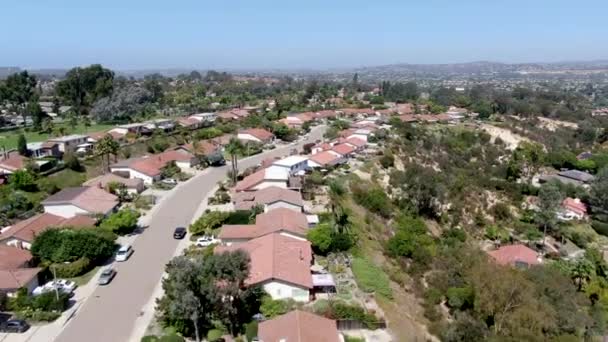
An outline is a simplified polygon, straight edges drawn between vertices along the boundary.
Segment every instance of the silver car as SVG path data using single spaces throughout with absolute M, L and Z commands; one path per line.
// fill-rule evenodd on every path
M 104 269 L 100 275 L 98 280 L 98 284 L 101 285 L 106 285 L 110 283 L 115 276 L 116 272 L 113 268 L 109 267 L 105 269 Z

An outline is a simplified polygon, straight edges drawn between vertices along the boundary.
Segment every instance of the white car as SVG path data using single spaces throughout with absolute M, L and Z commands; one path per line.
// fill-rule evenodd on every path
M 177 183 L 177 181 L 176 180 L 171 178 L 166 178 L 168 179 L 163 179 L 162 178 L 161 183 L 168 185 L 176 185 Z
M 197 239 L 196 242 L 196 246 L 201 247 L 205 247 L 218 243 L 218 241 L 212 236 L 204 236 L 202 237 Z
M 133 252 L 133 250 L 130 245 L 123 245 L 125 246 L 121 246 L 119 250 L 117 251 L 115 259 L 118 262 L 123 262 L 127 260 Z
M 33 291 L 33 295 L 39 295 L 43 293 L 55 291 L 55 289 L 62 293 L 70 294 L 74 291 L 77 286 L 75 282 L 65 279 L 56 279 L 45 284 L 41 286 L 36 287 Z

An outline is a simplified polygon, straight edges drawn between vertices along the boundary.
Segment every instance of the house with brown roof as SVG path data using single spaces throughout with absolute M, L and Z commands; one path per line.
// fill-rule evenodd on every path
M 313 121 L 315 117 L 315 114 L 311 112 L 303 112 L 305 113 L 301 113 L 288 116 L 287 117 L 280 120 L 278 121 L 286 125 L 291 128 L 301 128 L 304 123 Z
M 265 144 L 271 143 L 274 139 L 274 135 L 270 132 L 264 129 L 260 128 L 250 128 L 248 129 L 242 130 L 238 132 L 237 137 L 239 140 L 250 141 Z
M 273 186 L 252 192 L 240 192 L 233 195 L 233 203 L 236 210 L 249 210 L 258 205 L 264 206 L 264 213 L 278 208 L 286 208 L 298 212 L 302 212 L 304 204 L 302 198 L 301 193 L 296 191 Z
M 105 191 L 97 187 L 79 186 L 81 187 L 74 187 L 66 188 L 50 196 L 41 203 L 44 207 L 44 212 L 65 218 L 71 218 L 80 215 L 107 215 L 113 211 L 118 206 L 119 202 L 118 197 Z
M 25 249 L 15 247 L 6 245 L 0 245 L 0 270 L 10 270 L 29 267 L 32 266 L 33 257 L 30 251 Z
M 343 143 L 339 143 L 341 144 L 334 145 L 331 150 L 341 155 L 346 158 L 351 157 L 356 152 L 356 148 L 349 144 Z
M 9 174 L 14 173 L 14 172 L 25 168 L 26 163 L 27 159 L 26 157 L 22 156 L 16 151 L 11 151 L 7 152 L 3 152 L 3 154 L 0 158 L 0 173 Z
M 143 181 L 141 179 L 135 178 L 131 179 L 122 177 L 112 173 L 108 173 L 88 180 L 83 183 L 83 186 L 91 186 L 100 188 L 109 191 L 109 185 L 113 183 L 123 184 L 127 192 L 131 194 L 136 194 L 141 193 L 145 189 Z
M 0 244 L 22 248 L 29 249 L 36 236 L 45 230 L 51 227 L 72 227 L 76 228 L 87 227 L 91 227 L 95 225 L 97 221 L 93 218 L 88 216 L 79 215 L 69 218 L 62 217 L 48 213 L 42 213 L 16 223 L 10 226 L 3 228 L 0 234 Z
M 245 285 L 259 285 L 274 299 L 291 299 L 301 302 L 308 302 L 310 298 L 310 292 L 313 287 L 312 277 L 310 269 L 312 262 L 312 254 L 310 242 L 293 238 L 279 234 L 269 234 L 238 245 L 228 246 L 216 246 L 214 253 L 221 253 L 229 251 L 242 250 L 250 256 L 250 273 Z
M 39 284 L 38 275 L 42 269 L 40 268 L 17 268 L 19 269 L 7 270 L 0 270 L 0 291 L 11 297 L 15 296 L 17 292 L 20 288 L 26 288 L 30 294 Z
M 175 148 L 175 150 L 184 151 L 191 154 L 195 156 L 196 159 L 195 164 L 201 163 L 203 158 L 209 160 L 216 160 L 223 159 L 222 150 L 220 145 L 214 143 L 209 140 L 202 140 L 196 142 L 182 145 Z
M 367 144 L 365 140 L 355 137 L 350 137 L 346 139 L 340 139 L 340 143 L 348 144 L 349 145 L 355 148 L 356 152 L 360 152 L 364 150 Z
M 178 150 L 167 151 L 154 155 L 150 155 L 138 158 L 127 159 L 111 165 L 109 170 L 113 173 L 123 174 L 129 178 L 134 178 L 141 179 L 147 186 L 161 179 L 162 169 L 173 161 L 182 171 L 188 171 L 197 164 L 197 160 L 194 155 L 185 150 Z
M 239 244 L 265 235 L 277 233 L 294 239 L 305 240 L 309 229 L 309 224 L 306 215 L 288 208 L 280 207 L 257 215 L 255 224 L 247 225 L 223 225 L 218 238 L 222 244 L 227 245 Z
M 516 244 L 512 245 L 502 246 L 496 250 L 490 251 L 488 253 L 494 260 L 496 262 L 501 265 L 508 265 L 518 267 L 526 268 L 530 266 L 536 265 L 541 263 L 541 259 L 536 251 L 533 250 L 522 244 Z
M 288 188 L 289 172 L 283 168 L 270 166 L 259 170 L 250 175 L 247 176 L 237 183 L 235 187 L 235 192 L 250 191 L 254 191 L 273 186 L 284 188 Z
M 311 168 L 324 168 L 333 167 L 337 165 L 346 163 L 347 161 L 346 157 L 332 150 L 324 151 L 309 156 L 308 165 Z
M 340 342 L 344 342 L 338 331 L 336 321 L 315 314 L 300 310 L 295 310 L 260 323 L 258 329 L 258 336 L 261 341 L 266 342 Z
M 572 198 L 568 197 L 563 200 L 561 205 L 561 209 L 558 214 L 558 218 L 565 221 L 576 219 L 577 220 L 584 220 L 587 216 L 587 206 L 578 198 Z

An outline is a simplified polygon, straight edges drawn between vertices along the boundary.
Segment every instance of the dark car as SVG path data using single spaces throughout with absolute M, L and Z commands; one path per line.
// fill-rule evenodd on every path
M 22 333 L 28 330 L 30 326 L 29 325 L 26 321 L 17 319 L 10 319 L 0 324 L 0 332 L 15 333 Z
M 183 239 L 186 235 L 187 231 L 185 227 L 176 227 L 173 236 L 176 239 Z

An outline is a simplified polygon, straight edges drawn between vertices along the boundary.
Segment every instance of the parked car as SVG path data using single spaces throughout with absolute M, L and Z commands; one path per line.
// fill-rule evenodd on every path
M 33 295 L 39 295 L 43 293 L 55 291 L 55 289 L 62 293 L 70 294 L 74 291 L 77 286 L 75 282 L 65 279 L 56 279 L 45 284 L 41 286 L 36 287 L 32 292 Z
M 183 239 L 185 236 L 187 232 L 187 231 L 185 227 L 176 227 L 173 234 L 174 239 Z
M 204 236 L 202 237 L 197 239 L 196 242 L 196 246 L 201 247 L 206 247 L 219 242 L 212 236 Z
M 169 178 L 165 178 L 167 179 L 162 179 L 161 182 L 162 183 L 166 185 L 171 185 L 173 186 L 177 184 L 177 181 L 175 179 Z
M 0 332 L 11 333 L 22 333 L 28 330 L 30 326 L 29 325 L 26 321 L 18 319 L 10 319 L 6 321 L 5 321 L 0 324 Z
M 116 272 L 113 268 L 109 267 L 105 269 L 104 269 L 100 275 L 98 280 L 98 284 L 101 285 L 106 285 L 110 283 L 115 276 Z
M 124 245 L 119 248 L 119 249 L 116 254 L 115 260 L 118 262 L 122 262 L 127 260 L 133 253 L 133 248 L 129 245 Z

